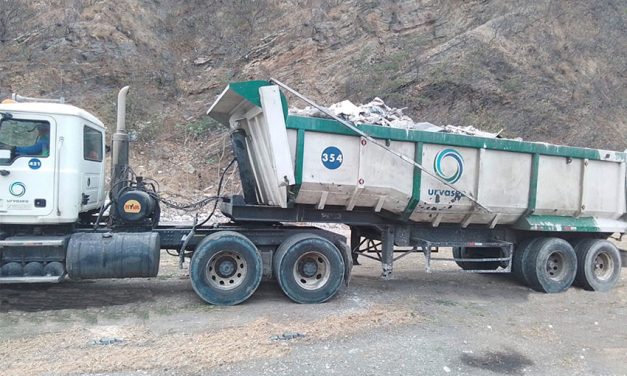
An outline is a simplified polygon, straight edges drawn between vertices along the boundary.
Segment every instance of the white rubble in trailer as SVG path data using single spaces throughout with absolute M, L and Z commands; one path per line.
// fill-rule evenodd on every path
M 490 138 L 500 137 L 500 132 L 494 133 L 483 131 L 473 126 L 462 126 L 450 125 L 440 126 L 427 122 L 417 122 L 402 112 L 407 108 L 396 108 L 388 106 L 381 98 L 375 97 L 373 100 L 365 104 L 356 105 L 348 100 L 344 100 L 331 105 L 327 110 L 336 116 L 356 124 L 364 124 L 377 125 L 410 130 L 417 130 L 433 132 L 440 132 L 476 136 Z M 308 106 L 302 109 L 298 108 L 290 108 L 288 112 L 292 115 L 325 118 L 331 118 L 317 108 Z

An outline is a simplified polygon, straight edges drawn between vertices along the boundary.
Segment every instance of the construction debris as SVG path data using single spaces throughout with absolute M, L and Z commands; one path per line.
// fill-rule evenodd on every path
M 306 335 L 296 332 L 287 332 L 280 335 L 275 335 L 270 337 L 270 340 L 275 341 L 282 341 L 295 339 L 300 338 L 304 338 L 305 336 Z
M 355 124 L 367 124 L 385 126 L 410 130 L 419 130 L 433 132 L 439 132 L 468 135 L 491 138 L 499 137 L 500 133 L 493 133 L 482 131 L 472 126 L 456 126 L 452 125 L 438 126 L 428 122 L 416 122 L 410 117 L 402 112 L 407 108 L 395 108 L 387 106 L 381 98 L 375 97 L 371 102 L 360 105 L 356 105 L 348 100 L 341 101 L 330 106 L 327 110 L 331 113 L 341 118 L 349 121 Z M 289 112 L 293 115 L 312 117 L 329 118 L 326 114 L 314 107 L 309 106 L 302 109 L 290 108 Z
M 116 338 L 102 338 L 100 339 L 91 341 L 90 344 L 92 345 L 99 346 L 120 345 L 125 343 L 126 342 L 122 339 Z
M 499 137 L 502 130 L 497 133 L 486 132 L 478 129 L 472 126 L 460 126 L 446 125 L 442 131 L 446 133 L 461 134 L 470 135 L 482 137 L 493 138 Z

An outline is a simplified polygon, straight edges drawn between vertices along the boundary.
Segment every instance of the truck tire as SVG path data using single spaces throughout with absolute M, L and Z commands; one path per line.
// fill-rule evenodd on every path
M 343 258 L 337 247 L 326 239 L 313 234 L 303 233 L 291 236 L 278 247 L 273 259 L 273 273 L 284 294 L 297 303 L 306 304 L 322 303 L 333 297 L 338 291 L 344 282 L 345 266 Z
M 557 293 L 565 291 L 571 286 L 575 278 L 577 267 L 577 258 L 573 247 L 565 240 L 558 238 L 545 238 L 533 243 L 528 250 L 528 254 L 526 258 L 523 262 L 522 268 L 524 275 L 528 280 L 528 285 L 533 289 L 540 292 L 553 293 Z
M 463 247 L 453 247 L 452 252 L 454 258 L 479 259 L 484 258 L 494 258 L 501 257 L 500 248 Z M 501 265 L 501 261 L 487 262 L 473 262 L 455 261 L 458 266 L 464 270 L 495 270 Z
M 200 298 L 208 303 L 216 305 L 236 305 L 248 299 L 258 287 L 262 278 L 263 267 L 261 255 L 253 243 L 243 235 L 232 231 L 220 231 L 204 238 L 197 246 L 190 263 L 190 277 L 193 288 Z
M 578 263 L 575 284 L 587 290 L 596 291 L 608 291 L 614 287 L 620 279 L 621 265 L 621 261 L 620 254 L 616 246 L 607 240 L 599 239 L 588 239 L 579 242 L 575 248 Z
M 542 238 L 529 238 L 523 240 L 518 244 L 514 247 L 512 262 L 512 272 L 517 279 L 522 283 L 529 286 L 529 280 L 525 274 L 525 270 L 522 265 L 525 265 L 529 250 L 535 242 L 542 240 Z

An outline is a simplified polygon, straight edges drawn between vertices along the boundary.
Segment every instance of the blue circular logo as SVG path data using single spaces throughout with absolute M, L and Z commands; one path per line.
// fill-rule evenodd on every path
M 337 147 L 333 146 L 329 146 L 322 151 L 321 158 L 322 163 L 327 169 L 334 170 L 340 167 L 343 161 L 343 155 L 341 151 Z
M 42 164 L 40 160 L 36 158 L 33 158 L 29 160 L 28 165 L 31 169 L 36 170 L 40 168 Z
M 461 178 L 463 171 L 464 167 L 464 163 L 463 158 L 460 153 L 455 150 L 451 149 L 442 149 L 436 156 L 434 162 L 434 170 L 437 175 L 448 183 L 453 184 L 457 182 Z M 456 168 L 454 172 L 450 173 L 445 173 L 442 168 L 442 161 L 446 159 L 453 159 L 456 164 Z
M 9 191 L 13 196 L 18 197 L 22 197 L 26 192 L 26 188 L 24 184 L 20 182 L 13 182 L 9 188 Z

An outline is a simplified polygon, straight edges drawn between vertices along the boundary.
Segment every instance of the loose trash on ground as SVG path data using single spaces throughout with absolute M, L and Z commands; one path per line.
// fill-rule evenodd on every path
M 277 335 L 270 337 L 270 340 L 277 341 L 282 341 L 295 339 L 300 338 L 304 338 L 305 336 L 306 335 L 296 332 L 287 332 L 280 335 Z
M 123 344 L 126 342 L 122 339 L 116 338 L 102 338 L 100 339 L 91 341 L 90 344 L 92 345 L 99 346 L 118 345 Z

